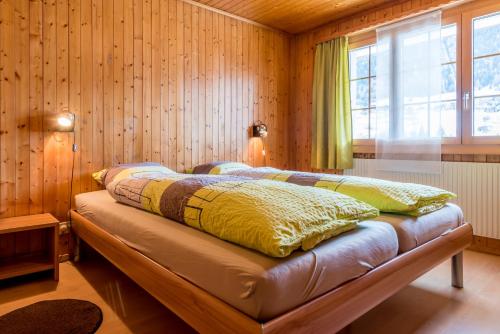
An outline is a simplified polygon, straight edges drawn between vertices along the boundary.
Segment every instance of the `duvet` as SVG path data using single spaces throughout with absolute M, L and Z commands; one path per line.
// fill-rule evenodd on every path
M 312 187 L 306 188 L 290 183 L 232 175 L 194 175 L 170 173 L 147 166 L 147 172 L 143 172 L 137 167 L 128 172 L 122 167 L 120 171 L 107 170 L 103 181 L 109 193 L 119 202 L 161 215 L 211 234 L 221 239 L 244 246 L 274 257 L 285 257 L 297 249 L 309 250 L 322 241 L 355 228 L 358 221 L 378 216 L 378 210 L 370 205 L 342 194 Z

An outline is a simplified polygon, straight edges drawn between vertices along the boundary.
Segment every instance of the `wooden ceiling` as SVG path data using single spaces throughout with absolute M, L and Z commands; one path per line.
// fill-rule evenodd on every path
M 390 2 L 392 0 L 193 0 L 199 3 L 266 25 L 281 30 L 291 33 L 298 33 L 306 31 L 342 17 Z

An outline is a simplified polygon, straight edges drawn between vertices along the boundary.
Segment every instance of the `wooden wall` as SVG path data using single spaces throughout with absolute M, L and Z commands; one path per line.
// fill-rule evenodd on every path
M 290 115 L 290 167 L 300 170 L 310 170 L 311 135 L 312 90 L 314 50 L 316 44 L 344 35 L 373 28 L 379 25 L 434 9 L 451 3 L 460 2 L 455 0 L 396 0 L 388 4 L 341 19 L 305 33 L 295 35 L 292 39 L 290 49 L 291 56 L 290 81 L 291 110 Z
M 158 161 L 180 172 L 201 162 L 223 159 L 242 161 L 257 165 L 264 164 L 260 140 L 248 139 L 248 129 L 254 120 L 260 119 L 269 125 L 269 136 L 266 140 L 268 165 L 287 167 L 288 155 L 289 35 L 245 22 L 176 0 L 0 0 L 0 217 L 51 211 L 63 220 L 68 207 L 72 159 L 71 150 L 72 134 L 47 132 L 46 117 L 68 109 L 77 116 L 75 136 L 79 149 L 75 157 L 73 193 L 90 191 L 99 188 L 91 178 L 92 172 L 115 163 L 139 161 Z

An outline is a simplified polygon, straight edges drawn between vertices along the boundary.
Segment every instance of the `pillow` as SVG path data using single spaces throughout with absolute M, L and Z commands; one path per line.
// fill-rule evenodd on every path
M 92 174 L 92 177 L 100 184 L 105 186 L 115 179 L 121 179 L 133 175 L 141 174 L 142 177 L 157 177 L 158 175 L 171 174 L 175 174 L 177 173 L 168 168 L 158 163 L 150 162 L 144 162 L 140 163 L 121 164 L 105 169 L 99 171 Z
M 227 174 L 227 173 L 235 170 L 248 169 L 253 168 L 246 164 L 242 163 L 226 161 L 220 161 L 199 165 L 193 168 L 192 174 Z

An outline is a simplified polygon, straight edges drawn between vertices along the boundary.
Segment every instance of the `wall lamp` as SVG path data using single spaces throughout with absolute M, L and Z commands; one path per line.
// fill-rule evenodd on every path
M 263 138 L 267 137 L 268 131 L 267 132 L 267 127 L 263 122 L 259 121 L 258 121 L 252 125 L 252 137 L 258 137 Z
M 251 136 L 254 138 L 261 138 L 262 142 L 262 155 L 264 159 L 264 165 L 266 165 L 266 154 L 265 143 L 264 139 L 266 138 L 268 134 L 268 130 L 267 125 L 262 122 L 262 121 L 259 120 L 253 124 L 251 128 Z
M 69 187 L 68 210 L 68 219 L 71 224 L 71 219 L 70 212 L 72 204 L 73 184 L 74 175 L 75 157 L 75 152 L 77 152 L 78 148 L 77 144 L 75 142 L 75 114 L 68 111 L 64 111 L 56 114 L 50 114 L 46 119 L 47 130 L 51 132 L 56 132 L 72 133 L 73 137 L 72 140 L 73 142 L 71 147 L 72 149 L 72 155 L 71 178 L 69 183 Z
M 63 112 L 57 115 L 56 123 L 54 126 L 53 131 L 60 132 L 73 132 L 75 127 L 75 114 L 70 112 Z

